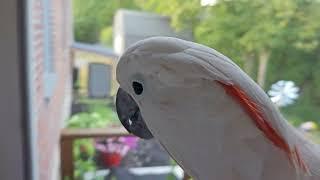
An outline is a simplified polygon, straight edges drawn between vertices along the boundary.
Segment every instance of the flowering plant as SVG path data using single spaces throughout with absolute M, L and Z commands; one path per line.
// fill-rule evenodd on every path
M 299 88 L 295 85 L 293 81 L 288 81 L 280 80 L 271 86 L 271 88 L 268 92 L 268 94 L 273 102 L 280 107 L 284 107 L 293 104 L 294 102 L 299 96 L 298 91 L 299 93 Z
M 113 138 L 108 138 L 104 140 L 96 141 L 95 146 L 96 150 L 101 154 L 100 159 L 105 167 L 110 168 L 112 168 L 120 166 L 121 162 L 121 161 L 125 155 L 129 152 L 129 150 L 135 149 L 137 145 L 138 138 L 134 137 L 115 137 Z

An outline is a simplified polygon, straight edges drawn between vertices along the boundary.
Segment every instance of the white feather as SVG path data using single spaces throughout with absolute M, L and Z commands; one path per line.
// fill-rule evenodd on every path
M 318 147 L 306 139 L 293 127 L 286 121 L 261 88 L 234 63 L 225 56 L 210 48 L 194 43 L 174 38 L 164 37 L 156 37 L 141 41 L 129 48 L 120 59 L 117 69 L 117 78 L 121 87 L 131 94 L 139 105 L 143 117 L 154 135 L 181 166 L 196 179 L 205 180 L 221 179 L 226 180 L 289 180 L 293 179 L 310 180 L 320 180 L 320 151 Z M 227 94 L 224 89 L 215 82 L 217 80 L 230 85 L 235 85 L 241 88 L 259 108 L 264 116 L 276 131 L 282 136 L 292 149 L 298 148 L 304 161 L 308 168 L 308 172 L 303 172 L 296 163 L 293 167 L 285 152 L 273 145 L 253 123 L 249 116 L 237 102 Z M 135 95 L 130 86 L 132 80 L 139 80 L 144 86 L 144 93 L 140 96 Z

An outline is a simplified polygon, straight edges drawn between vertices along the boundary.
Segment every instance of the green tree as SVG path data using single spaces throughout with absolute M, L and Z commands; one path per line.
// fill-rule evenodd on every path
M 161 1 L 155 0 L 136 0 L 141 8 L 150 11 L 170 16 L 172 20 L 172 24 L 177 30 L 185 28 L 191 28 L 195 37 L 195 41 L 209 46 L 216 49 L 225 54 L 237 62 L 241 67 L 263 87 L 268 87 L 277 80 L 282 79 L 294 80 L 301 89 L 301 95 L 296 105 L 283 109 L 287 113 L 304 119 L 302 120 L 314 120 L 320 117 L 315 113 L 320 105 L 320 94 L 318 93 L 320 89 L 320 57 L 319 53 L 320 25 L 318 21 L 320 18 L 320 5 L 318 0 L 272 0 L 268 1 L 254 0 L 220 0 L 214 6 L 200 7 L 200 2 L 196 0 L 186 2 L 181 0 L 165 0 Z
M 197 25 L 199 21 L 200 1 L 198 0 L 187 0 L 189 1 L 181 0 L 135 0 L 136 4 L 143 10 L 152 12 L 171 17 L 171 23 L 174 28 L 178 31 L 188 29 L 193 30 L 193 28 L 197 27 Z
M 119 8 L 124 8 L 135 9 L 139 8 L 135 4 L 135 2 L 131 0 L 73 0 L 73 8 L 74 24 L 75 40 L 77 41 L 91 43 L 98 43 L 102 36 L 104 44 L 109 45 L 111 44 L 112 35 L 112 31 L 113 17 L 115 13 Z
M 198 41 L 206 44 L 219 50 L 235 59 L 242 61 L 244 68 L 252 76 L 257 78 L 257 82 L 263 87 L 265 83 L 268 62 L 274 50 L 287 51 L 313 51 L 317 46 L 318 41 L 317 36 L 320 27 L 316 20 L 319 13 L 314 7 L 319 7 L 319 3 L 315 1 L 282 0 L 282 1 L 273 0 L 269 1 L 251 0 L 244 0 L 242 1 L 219 1 L 219 3 L 209 8 L 197 29 L 195 34 Z M 256 76 L 253 73 L 254 63 L 258 65 Z M 256 59 L 259 62 L 252 62 Z M 286 58 L 289 58 L 290 52 Z
M 196 42 L 207 45 L 216 49 L 236 61 L 252 77 L 263 87 L 267 88 L 276 81 L 281 79 L 294 80 L 301 89 L 301 95 L 296 105 L 283 110 L 297 117 L 302 117 L 306 120 L 313 120 L 320 117 L 315 113 L 320 106 L 320 54 L 320 23 L 318 23 L 320 16 L 320 2 L 317 0 L 276 0 L 265 1 L 261 0 L 220 0 L 213 6 L 208 6 L 204 7 L 200 6 L 200 0 L 120 0 L 92 0 L 88 1 L 80 0 L 73 0 L 79 3 L 75 8 L 75 17 L 76 39 L 87 41 L 97 42 L 99 37 L 104 44 L 110 44 L 112 33 L 112 24 L 113 16 L 116 10 L 121 7 L 133 9 L 140 9 L 164 15 L 171 17 L 172 26 L 178 31 L 186 29 L 192 30 Z M 90 4 L 94 2 L 99 5 Z

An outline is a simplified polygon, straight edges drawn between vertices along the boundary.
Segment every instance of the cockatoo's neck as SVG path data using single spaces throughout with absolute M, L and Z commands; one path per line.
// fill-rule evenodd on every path
M 143 116 L 146 120 L 148 126 L 152 132 L 161 142 L 177 161 L 180 164 L 192 175 L 199 180 L 214 178 L 217 179 L 248 180 L 268 180 L 273 179 L 277 180 L 290 179 L 295 179 L 297 175 L 296 167 L 304 173 L 309 173 L 311 165 L 306 160 L 307 152 L 298 144 L 293 145 L 288 142 L 286 136 L 289 132 L 295 134 L 295 130 L 288 124 L 281 124 L 278 126 L 289 126 L 287 127 L 273 127 L 278 123 L 276 119 L 264 119 L 264 114 L 260 113 L 261 107 L 255 104 L 249 102 L 250 98 L 242 90 L 217 82 L 205 80 L 200 80 L 198 86 L 194 85 L 190 87 L 169 87 L 161 89 L 161 98 L 155 97 L 141 107 Z M 302 138 L 299 135 L 294 138 Z M 281 131 L 287 128 L 286 132 Z M 255 112 L 251 111 L 253 108 Z
M 314 175 L 320 172 L 318 167 L 320 167 L 319 154 L 319 147 L 313 144 L 304 137 L 294 128 L 285 121 L 277 110 L 273 113 L 278 114 L 272 119 L 267 119 L 263 112 L 263 108 L 259 107 L 256 102 L 253 101 L 239 86 L 235 85 L 229 85 L 218 81 L 218 83 L 222 85 L 225 90 L 242 108 L 249 116 L 254 124 L 273 145 L 281 150 L 285 153 L 289 160 L 292 165 L 296 168 L 297 172 L 306 175 Z M 272 107 L 264 107 L 264 110 L 272 111 Z M 311 163 L 310 155 L 314 158 Z M 276 124 L 277 129 L 272 126 Z

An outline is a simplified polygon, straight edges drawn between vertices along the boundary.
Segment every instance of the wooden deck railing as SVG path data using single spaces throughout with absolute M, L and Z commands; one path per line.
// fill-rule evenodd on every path
M 62 180 L 66 177 L 73 180 L 74 178 L 74 169 L 73 148 L 73 144 L 75 140 L 85 138 L 105 138 L 114 137 L 127 136 L 131 136 L 124 128 L 120 127 L 110 127 L 110 128 L 88 129 L 63 129 L 61 133 L 60 143 L 60 147 L 61 169 L 61 178 Z M 189 175 L 188 177 L 185 173 L 184 180 L 190 179 Z

